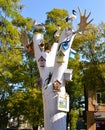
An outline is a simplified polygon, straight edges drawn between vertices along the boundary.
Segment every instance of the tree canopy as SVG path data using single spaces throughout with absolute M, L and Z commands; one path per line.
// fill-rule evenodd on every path
M 23 50 L 21 40 L 21 33 L 25 31 L 29 37 L 29 41 L 31 41 L 33 32 L 32 27 L 32 18 L 25 18 L 20 14 L 24 6 L 20 4 L 20 0 L 0 0 L 0 8 L 1 6 L 0 13 L 0 127 L 6 128 L 10 118 L 14 118 L 15 117 L 19 118 L 20 115 L 24 115 L 26 121 L 28 119 L 31 125 L 35 126 L 34 127 L 43 123 L 43 116 L 42 103 L 41 92 L 40 88 L 37 88 L 37 80 L 39 76 L 38 69 L 34 57 L 27 54 Z M 67 91 L 71 98 L 71 105 L 70 103 L 71 108 L 78 108 L 76 102 L 80 100 L 83 94 L 84 84 L 88 89 L 88 87 L 92 89 L 97 88 L 104 88 L 105 84 L 105 53 L 104 55 L 105 47 L 105 24 L 102 23 L 97 26 L 93 25 L 89 25 L 84 33 L 84 34 L 76 36 L 73 43 L 72 47 L 76 52 L 75 59 L 73 60 L 70 59 L 69 62 L 68 67 L 73 70 L 73 82 L 67 82 Z M 54 8 L 54 9 L 46 13 L 47 17 L 45 22 L 46 32 L 44 32 L 45 36 L 45 40 L 48 45 L 52 45 L 55 41 L 53 38 L 53 33 L 57 28 L 59 24 L 61 28 L 61 32 L 67 25 L 72 26 L 72 23 L 66 23 L 64 19 L 68 15 L 68 11 L 64 9 L 58 9 Z M 60 39 L 58 38 L 56 42 Z
M 20 116 L 23 115 L 27 121 L 26 116 L 30 121 L 30 125 L 31 123 L 34 127 L 36 125 L 35 122 L 41 122 L 38 120 L 32 120 L 32 118 L 37 117 L 35 116 L 39 114 L 37 109 L 42 110 L 42 106 L 38 105 L 41 104 L 41 99 L 38 104 L 35 104 L 34 110 L 33 108 L 33 104 L 28 104 L 32 101 L 37 102 L 41 94 L 41 93 L 40 89 L 36 89 L 36 78 L 35 74 L 39 75 L 38 74 L 38 73 L 35 62 L 35 58 L 31 56 L 28 56 L 24 51 L 23 46 L 21 42 L 21 34 L 24 30 L 28 32 L 31 32 L 32 28 L 32 22 L 29 22 L 33 19 L 29 18 L 24 18 L 21 14 L 22 9 L 24 6 L 20 4 L 20 0 L 0 0 L 0 8 L 1 6 L 0 13 L 0 127 L 5 128 L 8 126 L 6 125 L 11 125 L 13 124 L 9 124 L 9 120 L 12 119 L 14 120 L 15 118 L 19 119 Z M 29 112 L 28 114 L 29 110 L 31 115 L 31 110 L 32 108 L 33 110 L 32 112 L 35 114 L 32 114 L 34 116 L 29 116 Z M 31 98 L 33 91 L 31 90 L 35 90 L 34 93 L 33 97 Z M 17 125 L 18 127 L 20 123 L 18 119 L 18 123 Z M 42 119 L 41 115 L 39 112 L 40 118 Z M 30 106 L 29 108 L 26 106 Z

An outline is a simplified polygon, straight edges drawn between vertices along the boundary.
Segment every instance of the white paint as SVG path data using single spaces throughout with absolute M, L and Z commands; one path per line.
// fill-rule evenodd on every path
M 64 73 L 67 68 L 69 56 L 69 54 L 73 40 L 75 35 L 71 29 L 66 28 L 62 33 L 60 39 L 59 43 L 54 43 L 50 52 L 48 53 L 40 50 L 39 45 L 40 43 L 43 39 L 43 35 L 41 34 L 35 34 L 33 38 L 34 46 L 35 55 L 39 70 L 41 78 L 42 78 L 42 95 L 43 99 L 44 113 L 44 129 L 47 130 L 66 130 L 66 112 L 60 111 L 57 110 L 57 101 L 59 93 L 61 96 L 62 94 L 64 95 L 66 94 L 65 85 Z M 64 58 L 64 63 L 60 64 L 61 63 L 57 63 L 57 58 L 58 48 L 61 50 L 62 50 L 65 55 Z M 52 84 L 57 80 L 61 82 L 61 92 L 53 92 L 53 86 Z M 67 38 L 71 41 L 69 43 L 69 47 L 67 50 L 63 50 L 63 48 L 61 47 L 59 48 L 60 44 L 64 41 L 68 39 Z M 40 67 L 38 61 L 39 57 L 42 56 L 46 59 L 46 63 L 45 67 Z M 52 77 L 50 82 L 51 83 L 47 84 L 46 79 L 47 79 L 50 72 L 52 73 Z

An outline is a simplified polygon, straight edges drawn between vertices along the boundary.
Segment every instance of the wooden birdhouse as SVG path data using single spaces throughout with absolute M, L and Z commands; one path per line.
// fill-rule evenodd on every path
M 72 81 L 72 71 L 74 70 L 70 69 L 66 69 L 64 73 L 64 79 L 67 81 Z
M 34 51 L 33 42 L 31 42 L 31 43 L 27 45 L 27 52 L 29 55 L 33 55 L 34 57 Z
M 57 63 L 63 63 L 64 61 L 64 56 L 65 56 L 63 52 L 61 51 L 59 51 L 57 55 L 58 56 Z
M 40 50 L 43 51 L 44 51 L 45 47 L 44 41 L 42 41 L 39 46 Z
M 40 67 L 44 67 L 46 62 L 46 60 L 42 55 L 38 60 Z
M 60 91 L 61 85 L 61 84 L 57 79 L 53 84 L 53 91 L 55 92 Z

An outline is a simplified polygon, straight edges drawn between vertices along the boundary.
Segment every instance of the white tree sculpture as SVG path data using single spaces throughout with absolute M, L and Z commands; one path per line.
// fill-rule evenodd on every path
M 75 36 L 79 32 L 83 32 L 88 24 L 93 20 L 90 20 L 87 24 L 87 20 L 90 15 L 86 16 L 86 9 L 83 16 L 79 8 L 80 18 L 79 28 L 78 30 L 74 32 L 71 27 L 69 27 L 65 28 L 61 34 L 60 39 L 58 43 L 54 43 L 52 47 L 50 52 L 43 51 L 45 50 L 44 49 L 41 45 L 44 38 L 43 34 L 39 33 L 34 35 L 33 38 L 34 48 L 34 52 L 36 60 L 42 81 L 42 92 L 44 111 L 44 129 L 47 130 L 66 130 L 66 117 L 67 113 L 69 110 L 69 96 L 66 92 L 65 87 L 65 80 L 72 80 L 72 68 L 71 70 L 67 69 L 69 56 L 69 51 L 70 53 L 72 43 Z

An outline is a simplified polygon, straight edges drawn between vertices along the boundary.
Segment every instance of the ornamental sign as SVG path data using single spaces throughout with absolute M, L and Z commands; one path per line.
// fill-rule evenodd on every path
M 69 95 L 67 94 L 63 95 L 59 94 L 61 95 L 58 95 L 58 101 L 57 106 L 58 110 L 62 111 L 69 112 Z

